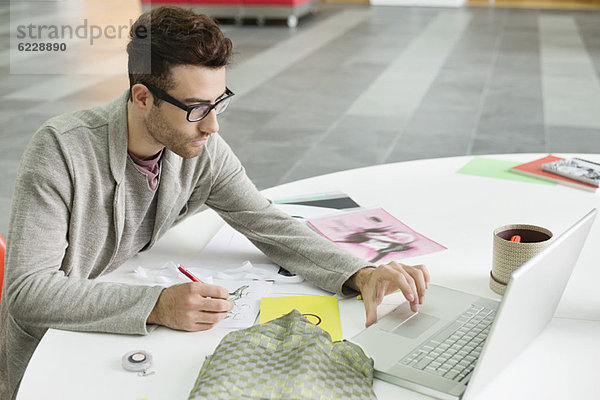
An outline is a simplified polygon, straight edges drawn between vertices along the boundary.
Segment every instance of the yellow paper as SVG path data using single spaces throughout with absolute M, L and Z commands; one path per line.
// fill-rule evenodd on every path
M 287 314 L 295 309 L 304 315 L 309 321 L 318 326 L 330 334 L 332 341 L 338 341 L 342 340 L 341 326 L 337 298 L 330 296 L 287 296 L 283 297 L 263 297 L 261 300 L 259 323 L 267 322 Z

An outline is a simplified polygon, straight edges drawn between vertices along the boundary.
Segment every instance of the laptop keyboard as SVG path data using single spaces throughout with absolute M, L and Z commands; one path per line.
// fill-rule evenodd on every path
M 467 384 L 482 349 L 495 316 L 495 310 L 476 305 L 472 306 L 447 328 L 435 335 L 426 342 L 400 361 L 401 364 L 418 369 L 459 382 Z

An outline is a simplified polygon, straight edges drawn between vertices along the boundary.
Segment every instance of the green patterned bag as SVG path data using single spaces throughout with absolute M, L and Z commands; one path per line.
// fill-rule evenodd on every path
M 246 329 L 232 332 L 225 336 L 216 349 L 212 356 L 208 356 L 202 367 L 189 399 L 373 399 L 377 399 L 372 391 L 373 375 L 373 360 L 367 357 L 357 345 L 344 341 L 332 343 L 328 333 L 311 323 L 295 309 L 288 314 L 275 320 Z

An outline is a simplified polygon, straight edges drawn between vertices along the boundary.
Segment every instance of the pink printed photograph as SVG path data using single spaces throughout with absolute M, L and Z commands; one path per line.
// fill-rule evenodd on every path
M 364 210 L 321 218 L 310 219 L 308 222 L 315 230 L 328 239 L 357 256 L 373 263 L 381 264 L 396 260 L 430 253 L 446 249 L 447 248 L 415 231 L 381 208 Z

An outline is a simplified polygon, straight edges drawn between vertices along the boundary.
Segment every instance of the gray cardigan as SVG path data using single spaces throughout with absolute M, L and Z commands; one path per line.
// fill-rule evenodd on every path
M 127 144 L 127 91 L 121 97 L 103 106 L 59 116 L 49 120 L 34 135 L 23 156 L 17 178 L 7 240 L 5 283 L 0 308 L 0 399 L 12 398 L 33 352 L 47 328 L 129 334 L 147 334 L 146 320 L 162 291 L 161 287 L 136 286 L 94 281 L 94 278 L 112 271 L 136 253 L 132 250 L 120 248 L 123 238 L 125 215 Z M 148 247 L 152 246 L 170 227 L 198 211 L 205 205 L 211 207 L 229 224 L 246 236 L 276 263 L 329 291 L 342 293 L 344 281 L 367 263 L 343 251 L 302 224 L 279 211 L 257 191 L 232 151 L 218 134 L 213 134 L 201 155 L 192 159 L 183 159 L 166 148 L 163 154 L 154 229 Z

